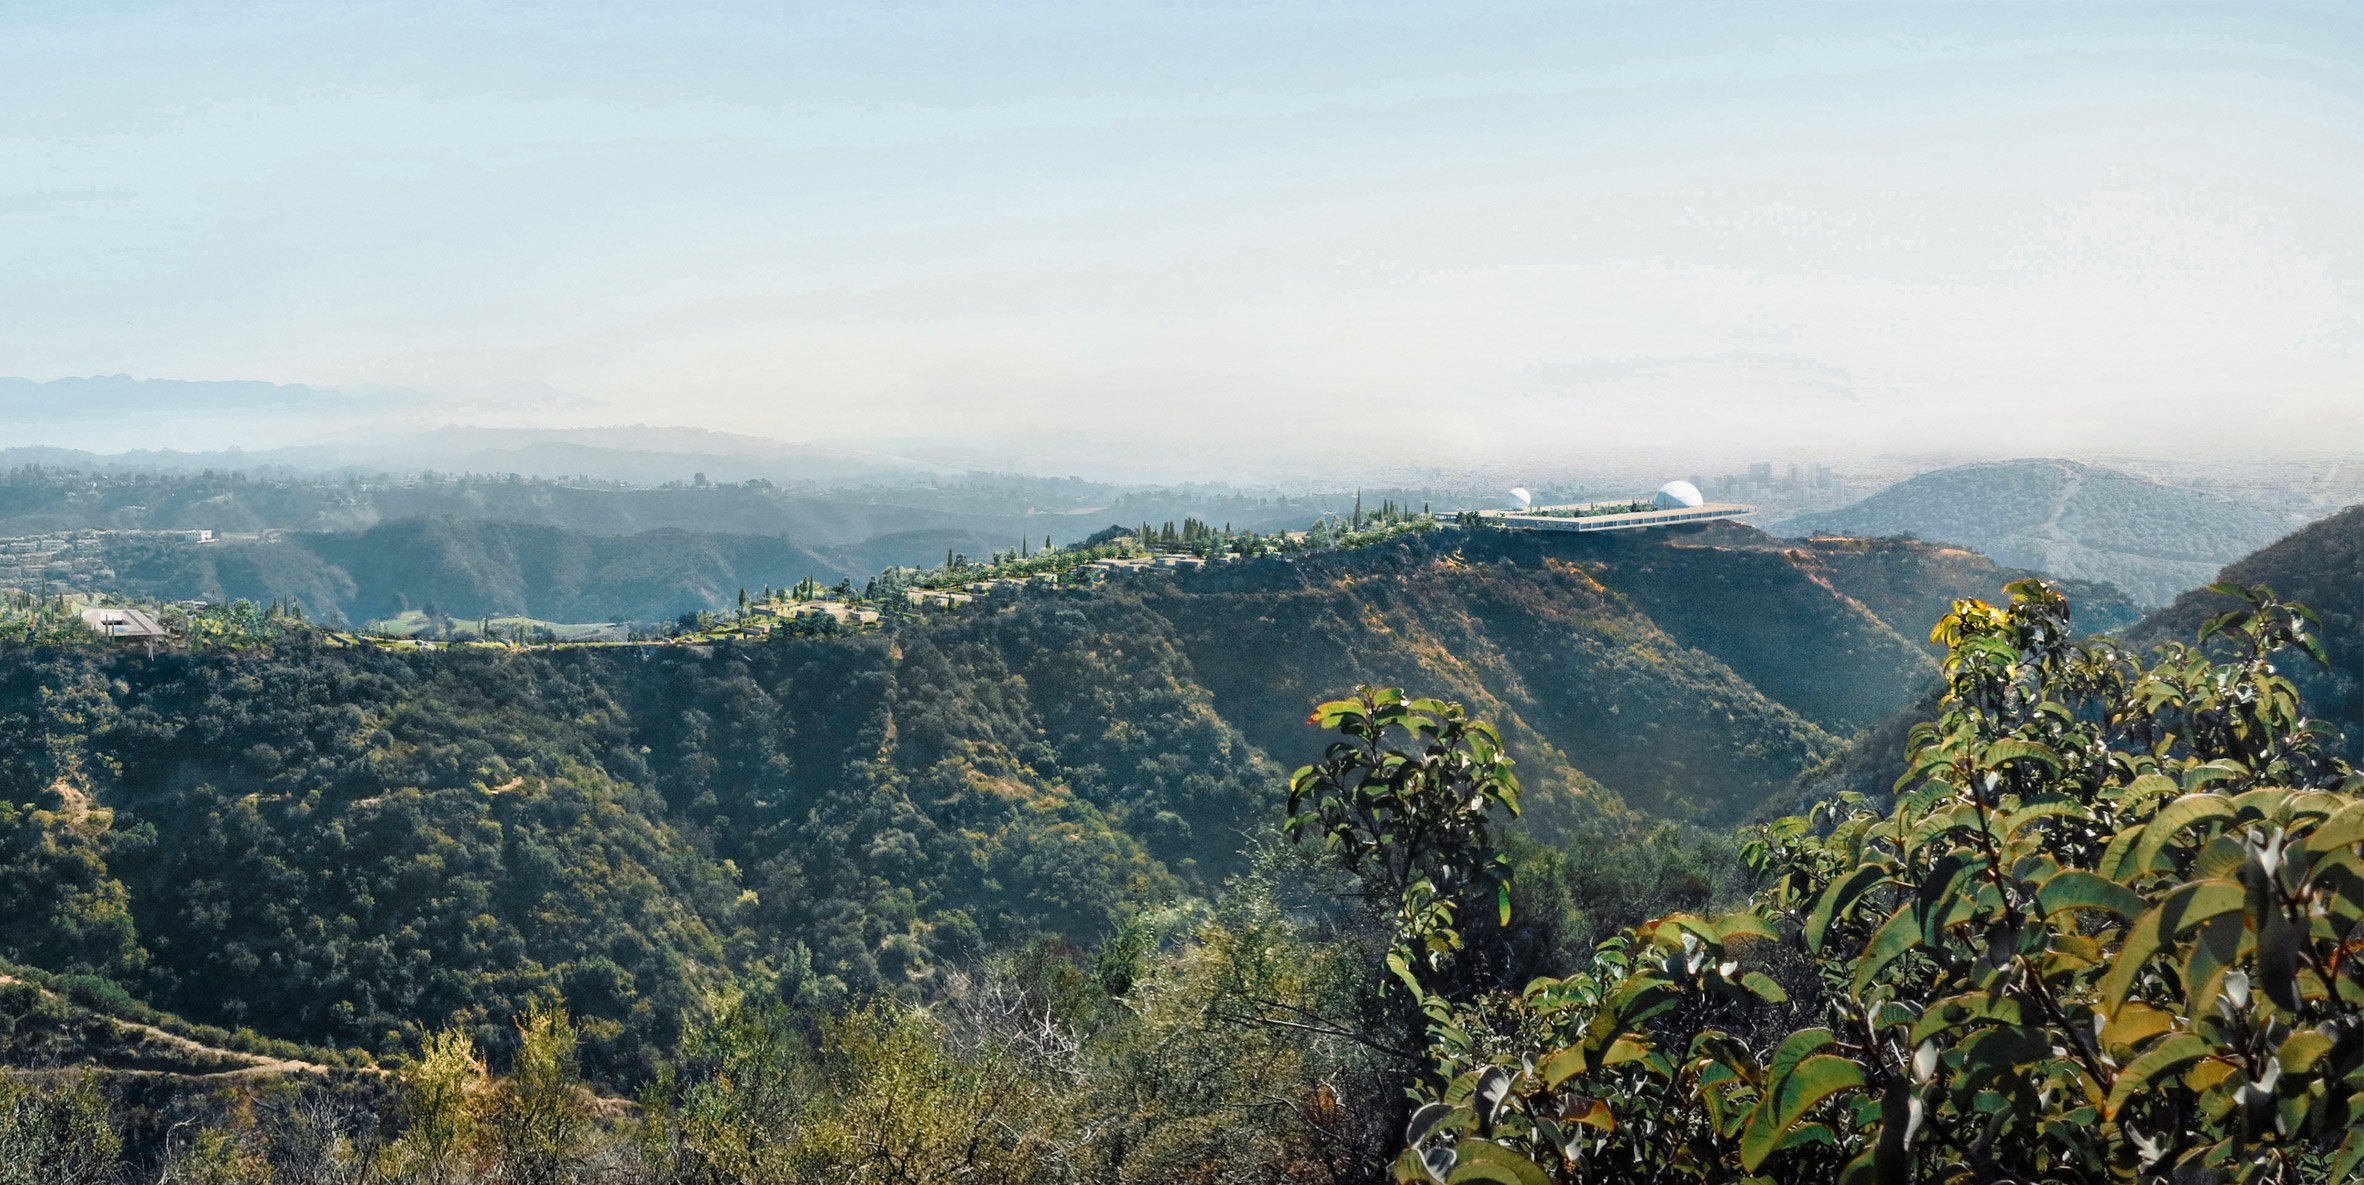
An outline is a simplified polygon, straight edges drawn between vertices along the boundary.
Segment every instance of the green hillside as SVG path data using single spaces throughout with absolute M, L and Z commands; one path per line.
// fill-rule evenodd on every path
M 2288 674 L 2303 687 L 2316 710 L 2348 733 L 2352 747 L 2364 738 L 2364 506 L 2355 506 L 2318 522 L 2224 568 L 2219 579 L 2245 587 L 2265 583 L 2281 595 L 2310 607 L 2320 619 L 2316 635 L 2328 661 L 2321 666 L 2301 659 L 2288 664 Z M 2131 636 L 2147 643 L 2188 636 L 2231 605 L 2229 599 L 2204 587 L 2193 589 L 2145 620 Z
M 1312 754 L 1305 707 L 1358 681 L 1421 685 L 1481 707 L 1520 752 L 1532 825 L 1558 837 L 1621 835 L 1656 818 L 1735 819 L 1837 750 L 1846 734 L 1917 692 L 1935 670 L 1924 650 L 1866 606 L 1914 566 L 1962 578 L 1958 594 L 1987 593 L 2005 574 L 1917 544 L 1839 556 L 1741 530 L 1608 540 L 1449 533 L 1364 550 L 1241 563 L 1125 591 L 1057 594 L 854 638 L 724 646 L 424 654 L 290 644 L 256 653 L 157 657 L 15 648 L 0 653 L 0 781 L 11 807 L 6 884 L 29 888 L 0 927 L 0 953 L 57 970 L 103 970 L 192 1019 L 338 1047 L 396 1050 L 443 1016 L 502 1016 L 553 990 L 601 1025 L 597 1064 L 626 1078 L 648 1071 L 694 994 L 757 962 L 788 968 L 824 997 L 921 984 L 982 951 L 1046 933 L 1088 943 L 1128 908 L 1214 892 L 1268 822 L 1283 770 Z M 1834 640 L 1816 664 L 1783 664 L 1781 648 L 1804 635 Z
M 2206 576 L 2206 583 L 2227 582 L 2246 588 L 2262 584 L 2315 612 L 2321 620 L 2317 635 L 2328 661 L 2322 665 L 2294 654 L 2283 663 L 2285 671 L 2304 692 L 2312 709 L 2343 734 L 2343 751 L 2352 758 L 2364 754 L 2364 505 L 2313 523 Z M 1826 766 L 1808 773 L 1795 794 L 1776 796 L 1766 810 L 1787 810 L 1849 790 L 1882 795 L 1904 770 L 1905 735 L 1912 723 L 1931 717 L 1935 702 L 1933 691 L 1883 719 L 1852 742 Z M 2096 603 L 2089 590 L 2068 589 L 2080 632 L 2110 634 L 2139 649 L 2194 637 L 2213 618 L 2237 606 L 2237 601 L 2202 585 L 2189 589 L 2167 605 L 2133 621 L 2120 604 Z M 1815 540 L 1813 547 L 1846 546 L 1835 541 Z
M 1969 547 L 2007 565 L 2115 585 L 2145 607 L 2157 607 L 2213 578 L 2218 568 L 2281 537 L 2304 521 L 2290 512 L 2072 461 L 2032 459 L 1962 465 L 1923 474 L 1840 509 L 1794 517 L 1771 526 L 1782 533 L 1800 536 L 1823 532 L 1860 536 L 1910 535 Z

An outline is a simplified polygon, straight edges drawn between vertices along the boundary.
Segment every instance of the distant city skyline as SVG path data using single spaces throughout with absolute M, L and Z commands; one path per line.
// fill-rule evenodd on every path
M 679 424 L 793 440 L 1033 441 L 1053 472 L 1065 442 L 1156 439 L 1172 457 L 1250 458 L 1360 449 L 1391 464 L 1497 465 L 1562 446 L 1727 459 L 1893 450 L 2034 456 L 2110 448 L 2309 449 L 2364 438 L 2364 31 L 2355 5 L 1407 6 L 194 6 L 11 5 L 0 35 L 0 376 L 258 380 L 354 394 L 367 407 L 299 417 L 270 443 L 402 423 Z

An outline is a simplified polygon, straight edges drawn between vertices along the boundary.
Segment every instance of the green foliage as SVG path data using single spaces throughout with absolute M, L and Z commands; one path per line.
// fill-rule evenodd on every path
M 2364 947 L 2364 784 L 2327 755 L 2327 730 L 2307 716 L 2275 656 L 2312 647 L 2307 614 L 2259 590 L 2203 630 L 2203 647 L 2167 646 L 2145 663 L 2105 641 L 2074 644 L 2065 601 L 2052 588 L 2025 581 L 2005 608 L 1965 600 L 1938 625 L 1949 689 L 1936 719 L 1914 730 L 1911 772 L 1893 811 L 1878 815 L 1849 804 L 1766 827 L 1750 854 L 1773 879 L 1752 910 L 1715 919 L 1669 914 L 1605 944 L 1579 973 L 1530 985 L 1513 1008 L 1466 1006 L 1433 1034 L 1448 1088 L 1416 1117 L 1398 1179 L 1445 1181 L 1513 1156 L 1539 1179 L 1579 1181 L 1618 1176 L 1847 1181 L 2120 1180 L 2165 1173 L 2192 1180 L 2345 1180 L 2364 1156 L 2364 978 L 2351 955 Z
M 509 1071 L 489 1090 L 477 1125 L 488 1155 L 502 1167 L 502 1180 L 520 1185 L 559 1185 L 576 1180 L 587 1149 L 590 1125 L 587 1093 L 581 1081 L 578 1060 L 579 1032 L 563 1006 L 538 1001 L 517 1021 L 518 1043 Z
M 102 1185 L 115 1179 L 123 1144 L 109 1122 L 107 1106 L 87 1076 L 61 1085 L 0 1076 L 0 1185 Z
M 1290 780 L 1286 830 L 1292 840 L 1318 832 L 1325 853 L 1359 882 L 1366 901 L 1396 913 L 1396 937 L 1387 965 L 1419 1000 L 1434 994 L 1432 980 L 1464 943 L 1456 922 L 1479 895 L 1492 896 L 1499 926 L 1510 923 L 1509 856 L 1495 849 L 1494 815 L 1517 816 L 1521 789 L 1492 727 L 1469 719 L 1461 704 L 1407 697 L 1400 689 L 1363 687 L 1351 699 L 1321 703 L 1308 722 L 1339 733 L 1319 763 L 1300 768 Z
M 466 1179 L 479 1137 L 479 1114 L 490 1087 L 486 1069 L 469 1035 L 456 1025 L 438 1030 L 427 1038 L 418 1058 L 403 1069 L 399 1076 L 403 1129 L 401 1137 L 386 1147 L 379 1167 L 388 1179 L 408 1185 L 449 1185 Z
M 788 1006 L 759 986 L 728 991 L 709 1003 L 702 1016 L 686 1027 L 679 1059 L 641 1096 L 645 1117 L 641 1144 L 643 1157 L 667 1180 L 687 1185 L 765 1185 L 792 1180 L 796 1168 L 798 1127 L 813 1086 L 809 1043 Z

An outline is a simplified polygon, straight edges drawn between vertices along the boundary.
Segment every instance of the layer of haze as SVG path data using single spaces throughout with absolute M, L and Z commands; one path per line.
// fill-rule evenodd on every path
M 236 379 L 419 391 L 488 423 L 682 423 L 790 438 L 1117 438 L 1219 449 L 1373 448 L 1447 458 L 1622 444 L 1726 450 L 1776 442 L 2057 452 L 2071 446 L 2352 446 L 2364 420 L 2364 7 L 1228 5 L 232 6 L 77 4 L 0 11 L 0 374 Z

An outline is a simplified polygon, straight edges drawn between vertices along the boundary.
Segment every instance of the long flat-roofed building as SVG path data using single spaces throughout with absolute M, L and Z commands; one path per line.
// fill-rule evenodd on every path
M 1708 503 L 1693 482 L 1673 481 L 1662 487 L 1649 499 L 1477 511 L 1478 516 L 1490 525 L 1514 529 L 1585 533 L 1652 528 L 1704 521 L 1737 519 L 1753 514 L 1755 506 L 1737 503 Z M 1513 491 L 1522 497 L 1525 491 Z
M 168 640 L 168 632 L 153 616 L 140 609 L 125 607 L 91 607 L 83 610 L 82 615 L 85 625 L 95 633 L 118 640 L 150 642 Z

